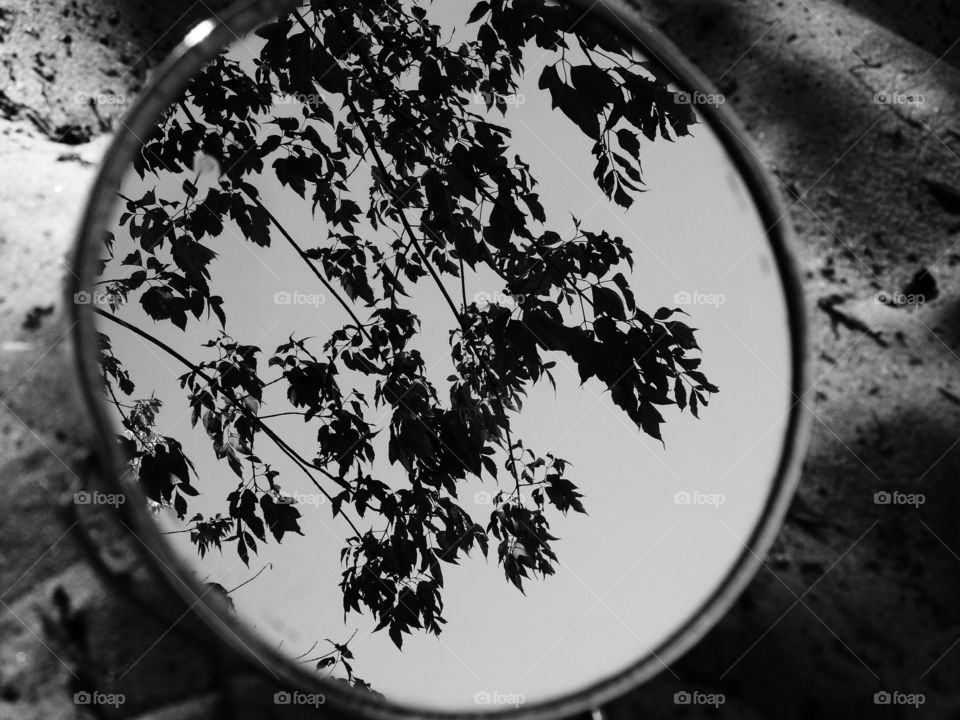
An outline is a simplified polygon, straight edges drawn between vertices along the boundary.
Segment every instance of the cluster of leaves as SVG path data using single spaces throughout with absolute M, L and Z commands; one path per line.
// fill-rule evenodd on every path
M 356 630 L 353 635 L 343 643 L 338 643 L 327 638 L 326 643 L 332 646 L 331 650 L 318 656 L 302 660 L 306 662 L 315 663 L 316 670 L 322 672 L 331 677 L 338 668 L 342 668 L 345 674 L 344 681 L 354 688 L 376 695 L 381 695 L 372 688 L 370 684 L 355 674 L 352 663 L 354 656 L 349 646 L 356 634 Z
M 504 0 L 481 0 L 472 8 L 463 41 L 447 41 L 420 2 L 314 0 L 259 30 L 259 52 L 251 62 L 221 55 L 194 79 L 182 101 L 170 109 L 134 164 L 141 178 L 157 184 L 126 204 L 109 251 L 124 276 L 102 280 L 115 308 L 136 300 L 151 319 L 184 329 L 193 320 L 215 317 L 223 330 L 204 347 L 213 360 L 194 361 L 155 340 L 188 368 L 179 381 L 192 407 L 192 419 L 238 479 L 222 514 L 191 517 L 191 537 L 201 555 L 231 542 L 245 563 L 261 541 L 300 532 L 298 510 L 284 499 L 276 471 L 257 456 L 257 442 L 270 442 L 325 495 L 352 531 L 341 551 L 343 610 L 372 613 L 398 646 L 411 630 L 442 631 L 443 563 L 456 563 L 476 547 L 486 556 L 491 536 L 506 578 L 522 591 L 524 579 L 556 571 L 547 511 L 586 512 L 563 458 L 537 454 L 511 435 L 511 421 L 526 393 L 561 361 L 573 361 L 582 381 L 597 379 L 640 430 L 659 440 L 665 404 L 697 411 L 717 389 L 700 371 L 694 331 L 666 307 L 650 315 L 638 308 L 626 275 L 634 260 L 623 239 L 576 223 L 571 238 L 551 230 L 530 167 L 510 149 L 510 132 L 472 102 L 480 94 L 503 113 L 524 72 L 523 50 L 535 46 L 550 54 L 538 85 L 591 143 L 597 186 L 613 202 L 629 208 L 643 184 L 638 156 L 642 139 L 682 137 L 694 119 L 689 106 L 677 105 L 665 82 L 616 35 L 563 5 Z M 210 275 L 217 254 L 207 244 L 234 226 L 246 241 L 298 257 L 352 318 L 320 343 L 295 336 L 269 352 L 227 335 L 228 313 Z M 186 517 L 191 467 L 179 444 L 131 418 L 123 423 L 147 495 Z M 401 302 L 421 282 L 442 293 L 452 317 L 450 350 L 455 369 L 442 396 L 414 345 L 421 320 Z M 282 186 L 309 203 L 323 233 L 304 249 L 262 202 L 253 181 L 270 168 Z M 290 408 L 316 431 L 316 448 L 305 454 L 291 446 L 259 415 L 266 387 L 280 382 Z M 465 480 L 478 477 L 503 483 L 486 524 L 477 523 L 457 500 Z M 518 307 L 468 302 L 464 282 L 469 272 L 495 273 L 509 295 L 525 298 Z M 136 389 L 105 335 L 101 340 L 104 378 L 129 397 Z M 385 429 L 388 459 L 407 479 L 397 488 L 374 477 L 375 435 Z M 188 174 L 197 156 L 213 158 L 219 172 L 204 193 Z M 176 197 L 160 197 L 156 188 L 164 178 L 186 176 Z M 373 393 L 340 387 L 358 377 L 369 379 Z M 298 97 L 293 114 L 278 111 L 277 100 Z M 339 646 L 325 666 L 351 659 Z M 390 419 L 383 429 L 371 418 L 385 408 Z

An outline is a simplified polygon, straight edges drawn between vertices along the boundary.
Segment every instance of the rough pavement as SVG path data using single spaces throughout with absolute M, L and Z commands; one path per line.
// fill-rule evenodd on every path
M 779 177 L 799 238 L 813 336 L 815 385 L 804 401 L 815 415 L 813 437 L 797 500 L 765 567 L 723 622 L 673 668 L 607 710 L 612 717 L 711 715 L 709 708 L 673 704 L 678 690 L 724 693 L 720 716 L 744 718 L 900 717 L 908 708 L 873 704 L 876 691 L 924 693 L 926 701 L 913 715 L 942 719 L 960 714 L 960 604 L 960 546 L 957 429 L 960 412 L 960 259 L 958 209 L 936 183 L 960 187 L 960 74 L 956 68 L 960 18 L 950 17 L 946 2 L 697 0 L 654 0 L 643 9 L 720 87 L 753 134 L 763 160 Z M 143 13 L 126 12 L 120 0 L 37 2 L 0 2 L 0 57 L 5 75 L 0 100 L 0 435 L 0 719 L 95 717 L 73 695 L 87 686 L 125 695 L 122 707 L 98 709 L 103 716 L 144 718 L 263 717 L 276 708 L 258 707 L 240 668 L 214 651 L 188 617 L 173 629 L 97 575 L 80 542 L 68 499 L 86 465 L 85 432 L 63 339 L 66 328 L 60 290 L 65 255 L 102 138 L 122 107 L 91 110 L 77 95 L 135 93 L 149 69 L 203 7 L 143 3 Z M 889 307 L 875 301 L 876 293 L 901 291 L 920 268 L 931 268 L 940 296 L 917 309 Z M 925 493 L 921 508 L 876 505 L 873 494 L 884 489 Z M 923 105 L 878 105 L 875 93 L 922 93 Z M 828 308 L 859 324 L 832 326 Z

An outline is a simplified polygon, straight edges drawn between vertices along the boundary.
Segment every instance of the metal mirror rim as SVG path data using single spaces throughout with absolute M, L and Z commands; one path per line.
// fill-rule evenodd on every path
M 620 672 L 577 691 L 553 699 L 504 710 L 445 712 L 382 700 L 308 673 L 257 636 L 247 624 L 226 616 L 205 596 L 141 503 L 124 503 L 117 511 L 150 552 L 143 553 L 154 572 L 188 604 L 218 639 L 263 673 L 275 676 L 290 687 L 323 694 L 332 708 L 375 720 L 417 717 L 445 719 L 490 716 L 535 720 L 559 717 L 592 710 L 645 682 L 684 654 L 721 619 L 759 569 L 780 528 L 797 485 L 810 427 L 810 416 L 800 401 L 809 385 L 809 350 L 802 287 L 786 208 L 737 117 L 723 105 L 698 105 L 701 118 L 712 129 L 743 179 L 761 217 L 785 295 L 791 341 L 791 404 L 784 444 L 764 511 L 731 572 L 688 620 L 654 650 Z M 177 98 L 192 77 L 226 46 L 300 0 L 242 0 L 225 14 L 198 24 L 156 70 L 147 86 L 122 120 L 98 170 L 79 223 L 65 284 L 65 306 L 71 310 L 70 344 L 82 402 L 88 413 L 106 483 L 117 489 L 138 492 L 135 484 L 122 480 L 124 461 L 113 438 L 116 428 L 100 392 L 93 306 L 71 302 L 75 294 L 92 287 L 95 254 L 116 202 L 116 192 L 135 154 L 163 111 Z M 625 32 L 687 92 L 717 93 L 711 82 L 658 30 L 644 21 L 632 0 L 603 0 L 591 6 L 588 0 L 572 0 L 620 34 Z

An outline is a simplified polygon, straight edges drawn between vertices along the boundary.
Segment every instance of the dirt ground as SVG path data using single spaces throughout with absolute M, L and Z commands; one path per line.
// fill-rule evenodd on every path
M 960 717 L 960 484 L 960 244 L 960 16 L 947 2 L 791 0 L 644 0 L 642 9 L 713 79 L 749 128 L 763 160 L 779 179 L 799 240 L 813 344 L 814 387 L 803 401 L 813 414 L 813 434 L 799 492 L 780 537 L 755 580 L 725 619 L 675 666 L 606 710 L 613 718 L 722 716 L 739 718 Z M 101 581 L 84 553 L 68 504 L 50 501 L 70 494 L 86 464 L 85 431 L 63 338 L 67 328 L 61 294 L 65 254 L 96 161 L 123 105 L 91 107 L 84 99 L 97 92 L 131 96 L 177 36 L 216 5 L 85 0 L 0 0 L 0 481 L 0 719 L 91 717 L 72 695 L 88 681 L 125 694 L 127 702 L 106 717 L 182 718 L 267 716 L 275 710 L 256 706 L 245 671 L 192 637 L 189 619 L 165 635 L 167 625 Z M 933 280 L 922 284 L 928 303 L 896 308 L 876 301 L 876 294 L 917 291 L 913 276 L 925 269 Z M 723 693 L 726 701 L 718 712 L 672 701 L 679 690 Z M 874 494 L 883 490 L 925 494 L 919 507 L 875 504 Z M 876 691 L 924 694 L 920 708 L 873 703 Z M 875 93 L 922 93 L 923 105 L 879 104 Z

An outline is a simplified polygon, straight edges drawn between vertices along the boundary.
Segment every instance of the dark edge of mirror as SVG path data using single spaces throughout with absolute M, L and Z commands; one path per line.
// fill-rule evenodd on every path
M 143 504 L 128 503 L 118 506 L 119 518 L 149 551 L 140 553 L 173 593 L 185 601 L 217 638 L 262 675 L 273 675 L 288 687 L 323 693 L 333 710 L 369 718 L 460 718 L 490 716 L 530 719 L 565 717 L 595 709 L 653 677 L 692 647 L 723 617 L 758 569 L 778 533 L 798 483 L 811 420 L 801 401 L 809 384 L 809 352 L 802 287 L 789 228 L 789 213 L 739 120 L 722 105 L 700 105 L 700 119 L 713 130 L 743 180 L 761 216 L 785 296 L 791 340 L 791 403 L 785 438 L 774 481 L 762 515 L 730 573 L 690 619 L 650 653 L 612 677 L 550 701 L 506 709 L 448 713 L 381 700 L 302 670 L 259 637 L 244 623 L 224 615 L 182 568 L 183 562 L 162 535 Z M 72 302 L 75 294 L 90 289 L 97 249 L 115 204 L 117 190 L 144 138 L 150 134 L 157 118 L 185 87 L 189 80 L 223 48 L 300 0 L 243 0 L 226 13 L 198 25 L 155 72 L 143 94 L 123 118 L 96 175 L 80 221 L 65 283 L 65 302 L 71 314 L 70 342 L 82 401 L 89 414 L 93 442 L 107 476 L 103 481 L 120 491 L 139 492 L 134 482 L 122 478 L 125 461 L 113 439 L 116 428 L 101 396 L 92 305 Z M 620 34 L 626 33 L 683 88 L 708 94 L 716 92 L 709 80 L 681 54 L 671 41 L 643 20 L 633 0 L 602 0 L 589 6 L 587 0 L 572 0 Z

